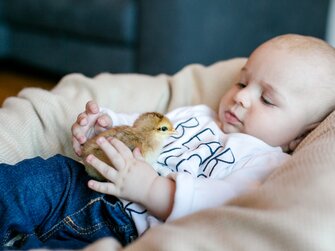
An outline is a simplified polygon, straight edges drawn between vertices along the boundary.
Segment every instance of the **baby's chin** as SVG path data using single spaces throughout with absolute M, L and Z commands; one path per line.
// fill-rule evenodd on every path
M 222 131 L 227 134 L 232 133 L 240 133 L 243 131 L 239 130 L 241 129 L 233 125 L 226 123 L 220 123 L 219 125 Z

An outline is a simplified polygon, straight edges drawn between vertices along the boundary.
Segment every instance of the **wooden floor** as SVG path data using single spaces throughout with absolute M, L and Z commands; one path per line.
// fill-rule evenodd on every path
M 6 70 L 0 70 L 0 106 L 6 98 L 10 96 L 15 96 L 22 89 L 26 87 L 37 87 L 46 89 L 50 89 L 55 86 L 58 81 L 56 79 L 48 78 L 43 75 L 43 77 L 37 76 L 37 74 L 29 74 L 29 73 L 12 70 L 4 69 Z

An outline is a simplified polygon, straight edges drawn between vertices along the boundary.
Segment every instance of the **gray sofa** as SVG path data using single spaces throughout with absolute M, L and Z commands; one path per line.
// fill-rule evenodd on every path
M 16 62 L 60 75 L 78 71 L 90 77 L 102 71 L 117 73 L 122 72 L 135 72 L 151 74 L 166 73 L 173 74 L 186 64 L 199 63 L 207 65 L 219 60 L 240 56 L 247 56 L 260 43 L 273 36 L 284 33 L 295 33 L 306 34 L 324 38 L 329 0 L 258 0 L 254 1 L 244 0 L 130 0 L 0 0 L 0 57 L 2 64 L 9 62 Z

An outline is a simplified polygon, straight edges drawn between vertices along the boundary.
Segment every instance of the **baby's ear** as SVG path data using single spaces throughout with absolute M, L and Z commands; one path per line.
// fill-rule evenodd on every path
M 307 127 L 303 133 L 296 138 L 290 142 L 289 143 L 288 145 L 283 147 L 283 149 L 285 152 L 292 153 L 304 138 L 320 124 L 322 122 L 316 122 L 312 124 L 311 124 Z

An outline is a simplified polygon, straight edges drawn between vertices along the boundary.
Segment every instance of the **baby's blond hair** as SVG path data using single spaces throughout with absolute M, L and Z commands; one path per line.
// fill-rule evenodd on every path
M 270 45 L 278 48 L 287 50 L 306 59 L 306 61 L 313 65 L 316 74 L 319 74 L 319 78 L 316 84 L 314 82 L 312 88 L 315 88 L 320 91 L 320 98 L 324 99 L 324 102 L 327 104 L 328 110 L 320 113 L 323 117 L 328 114 L 335 109 L 335 48 L 323 40 L 315 37 L 299 35 L 297 34 L 286 34 L 284 35 L 278 36 L 268 41 L 263 45 Z
M 280 48 L 284 48 L 294 53 L 298 53 L 307 57 L 311 57 L 324 61 L 325 63 L 323 66 L 328 68 L 332 74 L 335 74 L 335 48 L 323 40 L 315 37 L 299 35 L 297 34 L 287 34 L 285 35 L 278 36 L 268 41 L 272 45 Z

